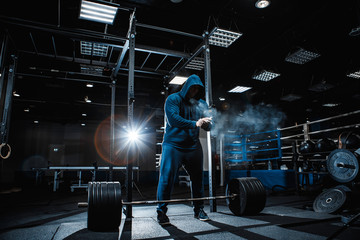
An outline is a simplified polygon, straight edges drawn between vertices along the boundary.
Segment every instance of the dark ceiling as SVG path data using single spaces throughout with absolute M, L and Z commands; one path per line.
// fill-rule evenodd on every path
M 255 0 L 225 0 L 221 1 L 205 0 L 184 0 L 177 4 L 167 0 L 142 0 L 112 1 L 127 9 L 119 9 L 113 26 L 79 19 L 81 0 L 18 1 L 12 0 L 0 8 L 1 37 L 8 36 L 9 42 L 7 53 L 17 56 L 15 85 L 14 89 L 21 97 L 14 97 L 12 114 L 15 120 L 61 122 L 81 122 L 85 118 L 80 114 L 87 112 L 86 121 L 96 121 L 104 119 L 110 115 L 111 93 L 111 74 L 118 61 L 129 27 L 130 9 L 136 9 L 135 93 L 135 110 L 144 116 L 151 114 L 160 116 L 165 98 L 162 93 L 167 85 L 167 77 L 189 58 L 202 43 L 201 39 L 178 32 L 201 36 L 205 30 L 211 31 L 214 26 L 244 33 L 241 37 L 228 48 L 211 46 L 211 68 L 213 101 L 216 108 L 222 111 L 241 111 L 247 105 L 265 104 L 275 106 L 286 114 L 290 123 L 329 116 L 360 109 L 360 79 L 350 78 L 346 74 L 360 70 L 360 36 L 349 36 L 350 30 L 360 26 L 359 1 L 297 0 L 272 0 L 268 9 L 255 8 Z M 116 113 L 126 115 L 127 95 L 128 56 L 126 54 L 116 79 Z M 107 57 L 80 55 L 80 40 L 109 45 Z M 302 65 L 286 62 L 285 57 L 300 48 L 318 53 L 321 57 Z M 270 70 L 281 75 L 267 83 L 252 79 L 253 74 L 261 69 Z M 238 85 L 252 87 L 248 92 L 234 94 L 227 91 Z M 100 75 L 81 72 L 81 67 L 100 67 Z M 187 70 L 187 74 L 196 73 L 204 80 L 204 71 Z M 290 93 L 301 97 L 296 100 L 286 100 Z M 325 107 L 325 103 L 337 103 L 337 107 Z M 159 27 L 174 30 L 179 32 L 161 31 Z M 92 89 L 84 85 L 89 82 L 95 83 Z M 91 99 L 93 103 L 84 103 L 85 96 Z M 220 101 L 218 97 L 223 97 L 226 101 Z M 170 87 L 170 93 L 177 90 Z M 158 27 L 153 30 L 148 25 Z M 7 63 L 12 63 L 8 55 Z M 27 107 L 30 111 L 24 112 Z

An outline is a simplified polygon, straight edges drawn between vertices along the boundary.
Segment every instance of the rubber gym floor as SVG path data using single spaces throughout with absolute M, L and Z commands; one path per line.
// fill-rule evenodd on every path
M 210 212 L 209 203 L 205 200 L 205 209 L 212 221 L 203 222 L 194 218 L 191 203 L 184 203 L 170 204 L 168 214 L 171 224 L 163 227 L 156 222 L 156 205 L 141 205 L 133 206 L 133 217 L 131 221 L 124 221 L 124 214 L 118 231 L 106 232 L 94 232 L 87 229 L 87 210 L 83 208 L 78 208 L 77 203 L 87 201 L 87 193 L 85 189 L 78 189 L 73 192 L 63 189 L 53 193 L 50 189 L 37 188 L 25 189 L 12 188 L 6 191 L 2 191 L 0 195 L 1 202 L 0 211 L 0 239 L 8 240 L 17 239 L 55 240 L 62 239 L 199 239 L 252 239 L 260 240 L 273 239 L 299 239 L 303 240 L 318 239 L 359 239 L 360 233 L 360 225 L 357 217 L 351 224 L 343 224 L 360 211 L 344 211 L 339 214 L 315 213 L 312 208 L 312 203 L 316 196 L 312 194 L 301 194 L 294 192 L 268 192 L 266 206 L 261 213 L 253 216 L 234 216 L 228 208 L 224 199 L 216 200 L 217 212 Z M 133 200 L 155 200 L 156 186 L 137 186 L 138 190 L 133 191 Z M 175 186 L 172 198 L 186 198 L 190 197 L 189 187 Z M 224 188 L 216 188 L 216 195 L 224 194 Z

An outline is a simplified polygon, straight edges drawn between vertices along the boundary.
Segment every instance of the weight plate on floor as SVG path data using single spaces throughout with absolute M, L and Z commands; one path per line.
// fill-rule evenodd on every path
M 88 208 L 87 215 L 88 213 L 87 222 L 87 228 L 89 229 L 93 229 L 93 225 L 94 227 L 96 224 L 96 216 L 94 215 L 93 194 L 93 184 L 94 183 L 90 182 L 88 184 Z
M 237 178 L 233 179 L 227 184 L 226 191 L 226 195 L 237 194 L 237 196 L 233 198 L 227 198 L 227 204 L 232 213 L 238 216 L 248 214 L 254 214 L 258 213 L 263 210 L 266 200 L 266 194 L 265 189 L 261 183 L 257 178 L 251 177 L 245 178 Z
M 338 182 L 344 183 L 349 182 L 353 180 L 357 177 L 359 170 L 359 163 L 356 157 L 353 153 L 348 150 L 344 149 L 339 149 L 332 151 L 329 155 L 327 161 L 327 168 L 329 173 L 332 178 Z
M 121 195 L 121 187 L 119 182 L 89 182 L 88 187 L 88 229 L 95 231 L 105 231 L 114 230 L 118 228 L 121 222 L 121 212 L 122 208 Z
M 347 195 L 345 191 L 341 188 L 331 188 L 327 190 L 326 190 L 318 195 L 313 203 L 313 208 L 315 212 L 324 213 L 335 213 L 340 211 L 345 204 L 345 203 L 347 199 Z
M 264 209 L 266 202 L 266 192 L 265 188 L 259 179 L 255 178 L 252 181 L 253 186 L 254 184 L 254 189 L 255 193 L 253 199 L 250 200 L 251 204 L 251 207 L 247 208 L 247 214 L 255 214 L 260 212 Z

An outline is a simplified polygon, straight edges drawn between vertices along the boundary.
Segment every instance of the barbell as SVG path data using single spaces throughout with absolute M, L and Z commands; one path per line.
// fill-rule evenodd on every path
M 246 177 L 242 178 L 235 178 L 230 180 L 226 187 L 225 196 L 220 196 L 196 198 L 175 199 L 167 200 L 134 201 L 132 202 L 123 202 L 121 198 L 121 184 L 118 182 L 88 182 L 88 201 L 78 203 L 78 207 L 87 207 L 87 229 L 94 231 L 108 231 L 117 229 L 120 226 L 122 214 L 122 209 L 123 205 L 134 205 L 151 204 L 168 203 L 185 202 L 201 200 L 206 200 L 225 199 L 230 210 L 233 214 L 238 216 L 256 214 L 260 212 L 264 209 L 266 201 L 266 192 L 264 187 L 260 180 L 254 177 Z

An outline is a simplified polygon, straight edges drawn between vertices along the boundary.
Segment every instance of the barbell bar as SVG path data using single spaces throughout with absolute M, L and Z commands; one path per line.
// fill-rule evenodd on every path
M 208 200 L 225 199 L 230 198 L 234 199 L 235 197 L 239 195 L 240 194 L 231 194 L 233 195 L 223 196 L 208 197 L 196 198 L 188 198 L 180 199 L 160 200 L 152 200 L 138 201 L 126 202 L 122 201 L 122 205 L 137 205 L 152 204 L 169 203 L 186 202 L 204 200 Z M 80 208 L 88 207 L 88 202 L 79 202 L 78 205 L 79 209 Z
M 87 207 L 88 211 L 87 226 L 89 230 L 96 231 L 107 231 L 117 229 L 121 223 L 122 209 L 122 205 L 137 205 L 148 204 L 171 203 L 204 200 L 226 199 L 227 204 L 231 212 L 237 216 L 246 215 L 257 214 L 264 209 L 266 201 L 266 191 L 260 180 L 254 177 L 232 178 L 226 187 L 226 191 L 225 196 L 220 196 L 196 198 L 173 199 L 167 200 L 134 201 L 130 202 L 123 202 L 121 198 L 121 186 L 119 182 L 88 182 L 88 202 L 79 202 L 77 207 Z

